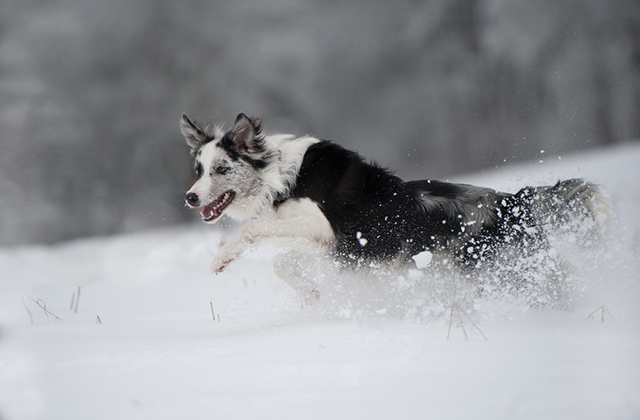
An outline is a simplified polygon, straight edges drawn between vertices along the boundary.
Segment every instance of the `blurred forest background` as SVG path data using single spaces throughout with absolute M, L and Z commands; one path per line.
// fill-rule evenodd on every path
M 146 229 L 193 219 L 192 213 L 184 208 L 182 198 L 190 183 L 191 163 L 177 124 L 182 111 L 203 122 L 213 118 L 231 123 L 237 111 L 265 118 L 265 131 L 312 135 L 337 141 L 409 178 L 440 178 L 529 158 L 544 150 L 551 155 L 640 139 L 640 0 L 369 0 L 233 0 L 0 0 L 0 245 L 58 241 L 77 237 Z

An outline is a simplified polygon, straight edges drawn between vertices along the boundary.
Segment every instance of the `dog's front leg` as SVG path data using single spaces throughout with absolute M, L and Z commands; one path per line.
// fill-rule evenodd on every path
M 300 218 L 296 218 L 292 220 L 268 220 L 270 221 L 259 220 L 251 221 L 244 226 L 233 236 L 229 242 L 222 246 L 213 261 L 211 267 L 212 273 L 217 274 L 223 271 L 231 262 L 237 258 L 250 246 L 256 243 L 268 241 L 284 243 L 288 245 L 309 246 L 306 242 L 316 242 L 303 238 L 297 238 L 297 233 L 292 232 L 291 226 L 303 224 L 307 220 L 296 220 Z
M 266 239 L 275 239 L 279 237 L 287 224 L 286 222 L 279 220 L 267 220 L 262 219 L 251 221 L 245 225 L 233 236 L 229 242 L 222 246 L 213 261 L 211 267 L 212 273 L 217 274 L 221 272 L 233 261 L 237 258 L 250 246 L 258 242 L 262 242 Z
M 332 229 L 328 221 L 316 205 L 308 199 L 292 200 L 280 206 L 279 210 L 260 219 L 253 220 L 248 223 L 226 244 L 222 247 L 212 263 L 212 272 L 217 274 L 221 272 L 251 244 L 268 241 L 298 248 L 304 248 L 317 250 L 326 249 L 329 243 L 333 240 L 334 236 Z
M 242 227 L 238 233 L 231 238 L 231 240 L 221 247 L 218 253 L 211 264 L 211 270 L 213 274 L 219 274 L 234 260 L 241 255 L 244 250 L 252 244 L 255 243 L 255 237 L 251 234 L 252 230 L 252 226 L 258 222 L 252 221 Z

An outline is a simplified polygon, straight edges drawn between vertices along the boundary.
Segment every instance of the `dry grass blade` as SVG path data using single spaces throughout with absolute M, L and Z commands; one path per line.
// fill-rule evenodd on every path
M 454 290 L 452 304 L 450 316 L 450 321 L 448 329 L 447 338 L 447 340 L 449 340 L 452 326 L 453 320 L 453 316 L 455 308 L 457 306 L 455 303 L 456 294 L 456 290 L 454 286 Z
M 22 299 L 25 308 L 27 312 L 31 323 L 33 326 L 34 322 L 33 314 L 29 310 L 25 301 L 25 298 L 30 300 L 42 309 L 47 317 L 48 322 L 49 320 L 49 315 L 53 316 L 55 320 L 61 320 L 61 318 L 46 309 L 46 305 L 44 301 L 40 299 L 36 300 L 25 294 Z
M 461 313 L 472 325 L 472 330 L 474 330 L 479 334 L 486 340 L 488 341 L 487 337 L 473 320 L 470 316 L 463 311 L 462 311 L 460 307 L 456 304 L 455 306 L 459 316 L 461 324 L 462 325 Z M 467 337 L 465 331 L 465 338 Z M 464 325 L 463 327 L 463 332 L 464 330 Z
M 450 315 L 450 319 L 447 336 L 447 340 L 449 340 L 453 323 L 454 313 L 455 312 L 458 318 L 465 340 L 469 340 L 468 335 L 464 323 L 463 316 L 471 323 L 472 329 L 482 336 L 484 339 L 488 341 L 487 337 L 469 315 L 464 311 L 460 307 L 456 302 L 456 289 L 454 288 L 453 298 Z
M 80 298 L 80 292 L 81 290 L 80 285 L 78 288 L 76 301 L 75 302 L 75 307 L 74 311 L 76 314 L 78 310 L 78 306 Z
M 468 335 L 467 335 L 465 327 L 464 328 L 464 323 L 461 316 L 461 311 L 458 305 L 456 304 L 454 305 L 456 312 L 457 316 L 458 314 L 458 319 L 466 342 L 467 340 L 468 342 Z
M 609 319 L 612 317 L 609 311 L 606 307 L 607 306 L 603 305 L 599 307 L 589 315 L 588 315 L 587 319 L 591 318 L 589 319 L 595 320 L 594 314 L 595 315 L 598 311 L 602 311 L 600 316 L 601 320 L 601 324 L 604 324 L 605 318 L 605 312 Z
M 214 323 L 216 320 L 216 315 L 217 317 L 217 321 L 220 322 L 220 316 L 219 314 L 215 314 L 212 302 L 210 302 L 210 307 L 212 316 Z

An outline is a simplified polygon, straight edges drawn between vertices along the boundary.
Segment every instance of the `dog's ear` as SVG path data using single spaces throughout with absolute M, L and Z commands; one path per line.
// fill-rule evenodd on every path
M 185 138 L 187 143 L 190 148 L 192 156 L 196 154 L 196 153 L 205 142 L 206 136 L 203 130 L 197 125 L 190 120 L 186 114 L 182 114 L 180 122 L 180 126 L 181 132 Z
M 241 113 L 237 116 L 231 131 L 233 140 L 239 150 L 248 153 L 259 153 L 263 151 L 264 142 L 261 133 L 261 128 L 262 118 L 256 118 L 252 119 Z

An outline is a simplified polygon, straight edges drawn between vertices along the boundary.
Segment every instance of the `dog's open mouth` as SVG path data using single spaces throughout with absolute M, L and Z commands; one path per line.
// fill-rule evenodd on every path
M 229 190 L 221 195 L 212 202 L 204 207 L 201 213 L 202 217 L 205 222 L 210 222 L 214 220 L 220 216 L 223 211 L 233 200 L 235 196 L 235 191 Z

